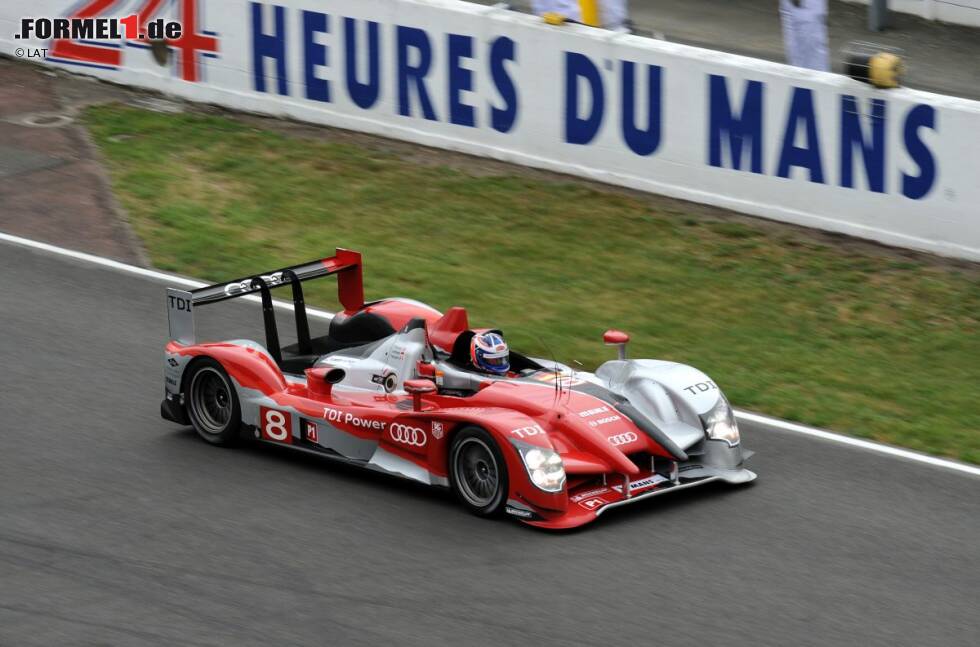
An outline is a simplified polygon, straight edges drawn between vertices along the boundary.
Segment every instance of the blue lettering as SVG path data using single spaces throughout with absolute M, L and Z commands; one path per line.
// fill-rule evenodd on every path
M 586 55 L 566 51 L 565 60 L 565 142 L 575 144 L 588 144 L 594 139 L 602 122 L 604 111 L 604 92 L 603 83 L 598 69 Z M 592 103 L 589 115 L 583 119 L 579 117 L 579 78 L 585 79 L 590 86 Z
M 631 150 L 638 155 L 644 156 L 652 154 L 659 146 L 661 139 L 661 126 L 662 70 L 660 66 L 647 65 L 648 79 L 648 92 L 647 96 L 648 116 L 646 129 L 638 128 L 635 123 L 635 79 L 633 62 L 622 61 L 622 131 L 624 139 Z
M 328 66 L 327 47 L 314 41 L 316 33 L 329 33 L 329 23 L 327 14 L 305 10 L 301 13 L 303 17 L 303 36 L 306 95 L 308 99 L 324 102 L 330 102 L 330 89 L 327 81 L 316 76 L 316 66 Z
M 885 193 L 885 150 L 886 102 L 881 99 L 872 99 L 871 104 L 871 140 L 869 144 L 864 136 L 858 107 L 855 97 L 845 94 L 841 98 L 841 169 L 841 187 L 854 188 L 853 167 L 853 157 L 854 147 L 858 146 L 861 152 L 871 192 Z
M 274 34 L 265 34 L 262 23 L 262 4 L 257 2 L 251 2 L 252 22 L 253 68 L 253 78 L 255 90 L 259 92 L 266 92 L 266 78 L 263 67 L 265 58 L 273 58 L 276 62 L 276 76 L 279 95 L 288 95 L 288 84 L 286 68 L 285 39 L 285 10 L 283 6 L 274 5 L 275 29 Z
M 398 25 L 397 30 L 398 110 L 401 116 L 411 116 L 410 97 L 409 98 L 410 86 L 414 85 L 424 118 L 428 120 L 438 120 L 425 85 L 425 77 L 428 73 L 432 62 L 431 46 L 427 34 L 421 29 Z M 418 63 L 414 65 L 409 64 L 409 49 L 415 49 L 418 53 Z
M 516 61 L 516 46 L 513 40 L 505 36 L 500 36 L 493 41 L 490 48 L 490 69 L 491 77 L 497 90 L 504 102 L 504 108 L 491 107 L 491 125 L 494 130 L 503 133 L 509 132 L 515 124 L 518 112 L 518 101 L 516 87 L 513 80 L 507 72 L 504 64 L 506 60 Z
M 356 21 L 351 18 L 344 18 L 345 34 L 345 52 L 346 86 L 351 100 L 362 109 L 369 109 L 378 101 L 380 86 L 379 23 L 372 21 L 367 21 L 368 33 L 368 79 L 366 83 L 361 83 L 357 77 L 357 56 Z
M 709 165 L 717 167 L 724 167 L 722 156 L 722 142 L 727 139 L 731 160 L 731 168 L 741 171 L 742 163 L 743 142 L 751 140 L 751 172 L 759 174 L 763 173 L 763 153 L 762 106 L 764 87 L 761 81 L 748 81 L 744 93 L 741 110 L 737 116 L 733 113 L 727 89 L 727 77 L 716 75 L 709 75 Z
M 475 127 L 475 116 L 473 106 L 463 103 L 461 95 L 463 91 L 473 91 L 472 71 L 460 65 L 463 58 L 472 59 L 472 37 L 455 34 L 448 34 L 448 77 L 449 119 L 451 123 L 464 126 Z
M 902 173 L 902 194 L 909 198 L 918 200 L 927 195 L 934 185 L 937 171 L 935 158 L 930 150 L 921 139 L 918 132 L 920 128 L 928 128 L 936 131 L 936 112 L 934 108 L 924 104 L 920 104 L 911 109 L 906 116 L 904 127 L 904 142 L 907 152 L 919 169 L 919 175 L 913 176 Z
M 796 166 L 808 169 L 810 182 L 824 183 L 816 119 L 813 103 L 813 93 L 810 89 L 794 87 L 777 169 L 777 176 L 788 179 L 791 167 Z M 795 143 L 798 124 L 802 119 L 805 130 L 806 145 L 798 148 Z

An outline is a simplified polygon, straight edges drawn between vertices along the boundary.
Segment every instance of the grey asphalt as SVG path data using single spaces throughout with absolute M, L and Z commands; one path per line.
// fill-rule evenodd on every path
M 162 392 L 161 350 L 167 335 L 161 284 L 0 242 L 0 645 L 600 645 L 977 645 L 980 590 L 980 479 L 827 442 L 744 425 L 745 444 L 759 452 L 750 463 L 761 476 L 753 487 L 696 489 L 613 511 L 582 531 L 552 535 L 508 521 L 485 521 L 467 515 L 444 493 L 269 447 L 213 448 L 157 414 Z M 257 331 L 258 312 L 240 303 L 209 311 L 204 332 L 223 326 Z

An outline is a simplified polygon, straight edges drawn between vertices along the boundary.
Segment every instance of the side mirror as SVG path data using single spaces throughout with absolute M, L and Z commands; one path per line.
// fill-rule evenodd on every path
M 428 379 L 412 379 L 405 381 L 404 385 L 405 391 L 413 396 L 413 411 L 421 411 L 421 400 L 423 395 L 435 392 L 437 388 L 434 382 Z
M 625 332 L 614 329 L 608 329 L 603 335 L 603 340 L 606 345 L 618 347 L 618 356 L 619 360 L 624 360 L 627 358 L 626 351 L 626 346 L 630 339 L 629 335 Z

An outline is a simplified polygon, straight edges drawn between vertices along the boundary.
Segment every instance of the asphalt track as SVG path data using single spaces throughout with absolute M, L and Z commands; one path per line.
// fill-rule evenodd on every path
M 682 645 L 975 645 L 980 635 L 980 478 L 808 437 L 742 424 L 745 443 L 759 453 L 750 462 L 761 478 L 750 488 L 704 487 L 612 511 L 581 531 L 552 535 L 508 521 L 488 522 L 467 515 L 444 493 L 287 451 L 249 445 L 233 450 L 216 449 L 157 415 L 162 391 L 161 351 L 167 331 L 160 283 L 0 242 L 0 645 L 589 645 L 614 643 Z M 208 310 L 203 332 L 226 326 L 241 334 L 258 332 L 259 313 L 251 305 L 237 304 Z

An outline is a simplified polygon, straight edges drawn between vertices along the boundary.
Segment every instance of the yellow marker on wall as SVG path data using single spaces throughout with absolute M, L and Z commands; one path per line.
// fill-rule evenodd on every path
M 541 15 L 545 23 L 551 25 L 561 25 L 565 23 L 566 19 L 562 14 L 555 12 L 546 12 Z

